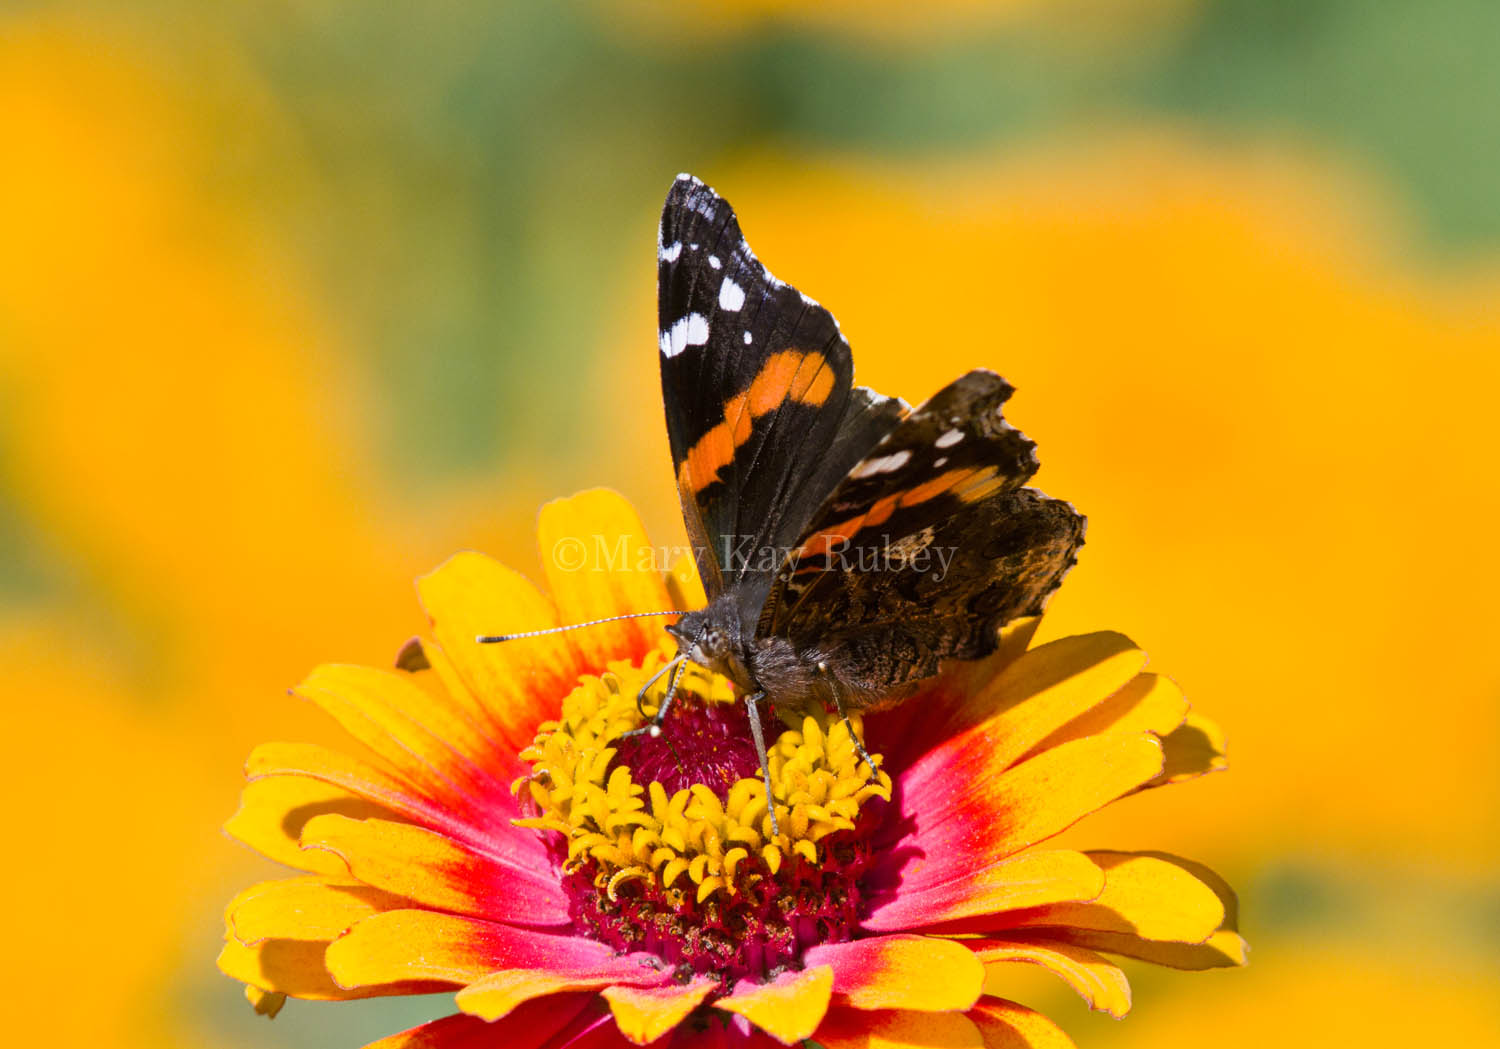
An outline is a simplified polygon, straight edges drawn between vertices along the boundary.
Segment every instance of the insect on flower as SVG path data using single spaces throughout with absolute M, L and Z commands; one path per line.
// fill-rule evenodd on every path
M 273 1016 L 288 997 L 323 1000 L 452 992 L 455 1013 L 378 1041 L 366 1049 L 705 1049 L 772 1049 L 810 1038 L 825 1049 L 954 1045 L 1064 1049 L 1072 1043 L 1052 1021 L 1005 996 L 1016 969 L 1038 965 L 1068 982 L 1096 1009 L 1121 1017 L 1131 1006 L 1120 955 L 1191 970 L 1244 964 L 1232 890 L 1209 869 L 1162 852 L 1085 851 L 1043 843 L 1117 798 L 1224 768 L 1222 737 L 1125 636 L 1106 631 L 1032 644 L 1040 607 L 1074 559 L 1084 522 L 1070 507 L 1022 486 L 1036 468 L 1033 445 L 1000 417 L 1010 387 L 990 372 L 970 372 L 917 409 L 853 385 L 849 350 L 830 314 L 765 272 L 745 245 L 728 205 L 686 176 L 671 189 L 660 233 L 661 364 L 672 453 L 697 564 L 659 571 L 636 512 L 616 493 L 595 489 L 543 507 L 538 538 L 547 551 L 592 540 L 626 555 L 586 570 L 544 558 L 545 590 L 480 553 L 459 553 L 417 583 L 432 631 L 402 647 L 394 669 L 322 665 L 292 691 L 330 713 L 365 749 L 361 755 L 309 744 L 267 743 L 253 751 L 230 834 L 302 874 L 252 885 L 229 902 L 220 970 L 243 983 L 256 1010 Z M 664 632 L 645 616 L 680 615 Z
M 752 252 L 728 203 L 699 179 L 678 176 L 666 200 L 658 235 L 659 348 L 665 411 L 680 498 L 708 603 L 668 626 L 680 653 L 661 671 L 672 681 L 685 660 L 732 680 L 745 700 L 774 833 L 778 826 L 761 712 L 764 702 L 793 714 L 831 707 L 847 725 L 848 714 L 890 707 L 937 674 L 942 659 L 979 659 L 994 651 L 1001 626 L 1038 612 L 1074 562 L 1086 522 L 1070 505 L 1023 486 L 1039 468 L 1034 444 L 1002 417 L 1012 387 L 992 371 L 978 369 L 963 375 L 916 409 L 853 383 L 852 354 L 835 318 L 814 300 L 773 276 Z M 645 732 L 658 735 L 676 692 L 670 687 Z M 536 635 L 529 633 L 478 638 L 491 643 Z M 862 760 L 875 764 L 856 738 Z

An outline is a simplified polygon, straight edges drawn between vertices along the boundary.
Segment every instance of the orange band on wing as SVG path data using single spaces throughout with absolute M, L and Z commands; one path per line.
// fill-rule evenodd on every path
M 728 399 L 724 406 L 724 420 L 705 433 L 690 449 L 679 467 L 678 482 L 681 489 L 696 495 L 719 478 L 719 472 L 732 462 L 737 449 L 749 440 L 755 420 L 775 411 L 789 401 L 818 407 L 826 402 L 834 388 L 834 373 L 822 353 L 784 350 L 770 356 L 745 391 Z
M 978 502 L 1002 488 L 1006 482 L 993 464 L 985 467 L 953 469 L 918 486 L 883 497 L 874 503 L 862 514 L 814 533 L 806 539 L 796 553 L 797 560 L 827 555 L 833 547 L 846 543 L 860 531 L 877 527 L 887 521 L 898 508 L 917 504 L 951 491 L 965 503 Z

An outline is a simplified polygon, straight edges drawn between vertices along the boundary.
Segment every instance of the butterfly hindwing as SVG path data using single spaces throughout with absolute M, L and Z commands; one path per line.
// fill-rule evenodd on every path
M 753 622 L 780 560 L 769 552 L 785 549 L 802 531 L 827 492 L 890 428 L 903 410 L 898 401 L 850 387 L 853 369 L 849 347 L 830 312 L 770 274 L 749 249 L 730 205 L 696 178 L 680 175 L 666 199 L 658 238 L 660 363 L 669 437 L 685 517 L 709 597 L 737 588 Z
M 1037 611 L 1073 563 L 1085 522 L 1068 504 L 1023 486 L 1038 467 L 1033 443 L 1003 419 L 1003 405 L 1012 388 L 995 373 L 979 370 L 961 377 L 904 419 L 855 465 L 819 509 L 775 578 L 756 633 L 786 637 L 798 648 L 814 647 L 837 654 L 843 675 L 859 694 L 889 698 L 900 685 L 933 675 L 941 658 L 978 658 L 992 650 L 997 629 L 1007 621 Z

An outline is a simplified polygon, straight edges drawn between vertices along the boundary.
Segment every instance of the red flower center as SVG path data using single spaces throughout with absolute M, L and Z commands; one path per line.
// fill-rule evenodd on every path
M 715 975 L 726 990 L 739 977 L 763 978 L 800 965 L 801 954 L 814 945 L 852 939 L 862 907 L 861 879 L 871 864 L 871 839 L 889 795 L 889 779 L 863 763 L 849 728 L 834 716 L 805 717 L 796 729 L 768 717 L 768 763 L 778 820 L 774 834 L 746 710 L 726 682 L 694 667 L 684 674 L 674 706 L 659 735 L 627 734 L 642 723 L 635 696 L 661 660 L 655 655 L 641 665 L 616 664 L 601 678 L 585 678 L 565 700 L 559 721 L 545 723 L 523 757 L 534 764 L 533 776 L 521 780 L 538 814 L 520 822 L 562 835 L 555 842 L 572 916 L 579 929 L 623 952 L 649 951 L 682 973 Z M 659 704 L 664 682 L 647 695 Z

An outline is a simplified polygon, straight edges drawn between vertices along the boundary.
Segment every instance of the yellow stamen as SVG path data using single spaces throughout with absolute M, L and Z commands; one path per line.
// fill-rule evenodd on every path
M 617 662 L 601 677 L 585 677 L 563 703 L 560 719 L 544 723 L 522 758 L 532 763 L 533 772 L 516 780 L 512 790 L 534 803 L 536 815 L 516 822 L 567 837 L 566 872 L 589 868 L 595 882 L 614 903 L 621 888 L 632 881 L 650 883 L 674 897 L 703 904 L 715 897 L 730 898 L 767 876 L 776 876 L 790 857 L 812 865 L 823 861 L 818 844 L 835 832 L 854 829 L 862 803 L 873 797 L 890 800 L 890 780 L 884 772 L 873 773 L 860 757 L 847 725 L 835 715 L 806 716 L 780 734 L 767 750 L 780 834 L 773 834 L 761 779 L 747 776 L 731 784 L 722 799 L 709 784 L 697 783 L 669 795 L 661 783 L 638 784 L 627 766 L 610 767 L 619 737 L 642 723 L 635 695 L 671 652 L 665 647 L 638 665 Z M 679 684 L 679 703 L 732 704 L 737 698 L 727 681 L 688 665 Z M 660 703 L 666 684 L 663 680 L 647 694 L 650 702 Z

